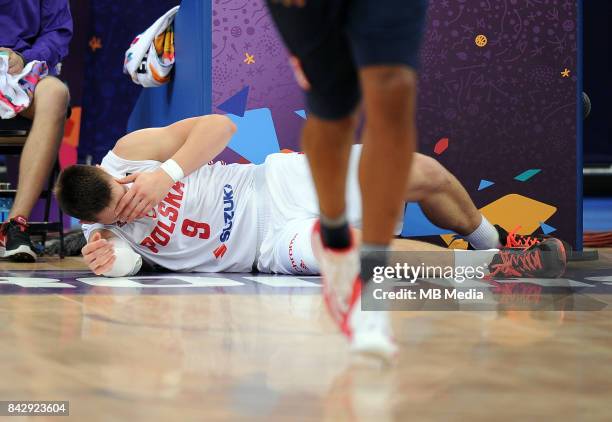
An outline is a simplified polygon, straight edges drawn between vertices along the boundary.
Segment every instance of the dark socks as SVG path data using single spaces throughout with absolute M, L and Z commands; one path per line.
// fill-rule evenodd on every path
M 351 246 L 351 236 L 349 226 L 345 215 L 335 219 L 330 219 L 321 214 L 320 220 L 321 224 L 321 234 L 322 240 L 325 246 L 331 249 L 343 249 Z

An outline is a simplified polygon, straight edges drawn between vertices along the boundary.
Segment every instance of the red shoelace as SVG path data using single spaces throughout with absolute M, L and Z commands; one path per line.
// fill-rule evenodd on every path
M 532 236 L 520 235 L 517 234 L 518 230 L 520 230 L 521 226 L 518 226 L 512 231 L 508 234 L 506 242 L 506 247 L 511 248 L 528 248 L 532 246 L 541 242 L 542 241 Z M 519 236 L 519 238 L 516 237 Z

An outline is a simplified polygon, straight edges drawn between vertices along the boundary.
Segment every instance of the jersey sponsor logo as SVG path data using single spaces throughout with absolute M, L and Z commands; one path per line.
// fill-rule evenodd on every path
M 216 259 L 220 259 L 227 251 L 227 247 L 225 243 L 228 241 L 231 235 L 235 213 L 235 208 L 234 193 L 232 185 L 226 184 L 223 188 L 223 214 L 224 224 L 222 232 L 219 239 L 222 244 L 212 252 Z
M 234 212 L 235 208 L 233 187 L 229 184 L 226 184 L 223 189 L 224 218 L 224 225 L 223 230 L 220 236 L 220 241 L 225 242 L 230 239 L 231 231 L 233 226 Z
M 294 251 L 295 249 L 295 242 L 298 235 L 297 232 L 291 240 L 289 244 L 289 255 L 290 263 L 293 269 L 297 273 L 301 273 L 305 271 L 310 271 L 306 265 L 303 260 L 300 260 L 299 266 L 297 263 Z
M 213 251 L 213 253 L 216 259 L 219 259 L 223 257 L 223 256 L 227 251 L 227 247 L 225 243 L 222 244 Z

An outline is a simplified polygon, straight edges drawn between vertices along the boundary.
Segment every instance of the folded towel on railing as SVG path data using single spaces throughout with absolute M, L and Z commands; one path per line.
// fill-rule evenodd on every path
M 174 46 L 174 36 L 173 23 L 175 16 L 179 9 L 178 5 L 167 12 L 161 17 L 150 27 L 144 32 L 140 34 L 133 40 L 131 45 L 125 54 L 124 67 L 124 73 L 129 75 L 134 83 L 147 87 L 155 87 L 160 86 L 166 83 L 170 80 L 170 75 L 175 61 Z
M 35 87 L 40 80 L 48 74 L 48 68 L 46 62 L 36 61 L 29 62 L 19 74 L 13 75 L 8 73 L 9 66 L 8 59 L 8 55 L 0 54 L 0 118 L 5 119 L 10 119 L 29 107 Z

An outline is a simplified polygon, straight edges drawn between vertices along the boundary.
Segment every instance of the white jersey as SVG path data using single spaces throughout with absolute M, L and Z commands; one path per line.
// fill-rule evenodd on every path
M 218 164 L 203 166 L 174 185 L 166 197 L 148 216 L 128 224 L 104 225 L 100 224 L 82 225 L 87 240 L 93 230 L 101 228 L 108 229 L 128 242 L 145 260 L 175 271 L 216 272 L 251 272 L 256 255 L 258 241 L 257 230 L 257 210 L 254 188 L 256 166 L 247 164 Z M 102 161 L 101 167 L 113 176 L 120 178 L 132 173 L 155 171 L 162 163 L 153 160 L 137 161 L 125 160 L 110 151 Z

